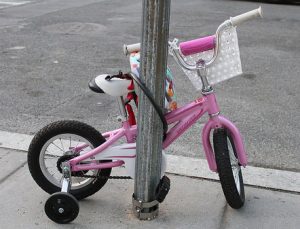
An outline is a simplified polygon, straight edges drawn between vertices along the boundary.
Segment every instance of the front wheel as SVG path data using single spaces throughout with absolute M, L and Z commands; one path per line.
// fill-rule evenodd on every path
M 232 208 L 237 209 L 241 208 L 244 204 L 245 200 L 244 186 L 241 168 L 238 160 L 235 146 L 230 134 L 227 130 L 223 129 L 216 129 L 213 134 L 213 140 L 216 162 L 220 180 L 222 186 L 223 192 L 228 203 Z

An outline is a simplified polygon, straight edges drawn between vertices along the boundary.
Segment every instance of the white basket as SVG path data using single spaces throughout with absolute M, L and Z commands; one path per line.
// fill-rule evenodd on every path
M 210 84 L 213 85 L 236 76 L 242 74 L 242 69 L 239 50 L 237 33 L 236 31 L 236 27 L 232 27 L 225 30 L 221 33 L 221 41 L 220 45 L 219 54 L 217 58 L 212 65 L 207 68 L 207 77 Z M 214 51 L 212 50 L 203 52 L 187 56 L 184 58 L 187 63 L 193 65 L 200 59 L 204 59 L 202 60 L 208 61 L 212 58 Z M 190 71 L 182 68 L 184 72 L 188 77 L 191 81 L 194 86 L 197 90 L 202 90 L 202 84 L 201 80 L 198 76 L 196 71 Z

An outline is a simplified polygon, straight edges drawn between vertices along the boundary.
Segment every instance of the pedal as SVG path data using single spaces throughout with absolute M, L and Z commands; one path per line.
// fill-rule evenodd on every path
M 156 190 L 156 200 L 160 203 L 162 203 L 167 195 L 170 189 L 170 180 L 167 176 L 163 176 L 160 181 Z

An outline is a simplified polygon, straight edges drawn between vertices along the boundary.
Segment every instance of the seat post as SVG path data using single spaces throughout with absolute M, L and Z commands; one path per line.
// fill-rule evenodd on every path
M 118 102 L 120 113 L 121 115 L 123 120 L 127 120 L 127 113 L 125 108 L 125 104 L 123 96 L 120 96 L 120 98 L 119 96 L 117 100 Z

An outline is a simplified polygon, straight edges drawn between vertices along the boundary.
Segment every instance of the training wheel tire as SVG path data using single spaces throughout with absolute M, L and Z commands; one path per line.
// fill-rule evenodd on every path
M 78 216 L 79 210 L 79 205 L 77 199 L 72 195 L 68 193 L 64 192 L 57 192 L 53 194 L 47 199 L 47 200 L 44 208 L 45 212 L 49 219 L 50 219 L 55 222 L 60 224 L 64 224 L 68 223 L 72 221 Z

